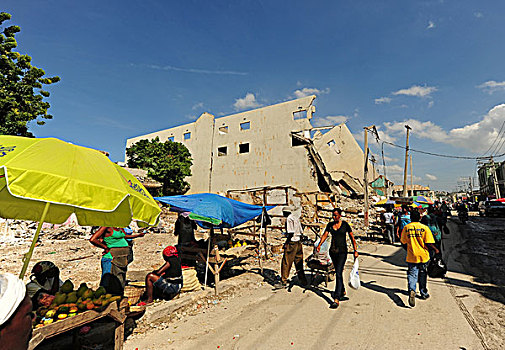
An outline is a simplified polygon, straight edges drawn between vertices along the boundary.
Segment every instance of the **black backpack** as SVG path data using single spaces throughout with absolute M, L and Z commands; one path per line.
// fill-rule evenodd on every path
M 427 269 L 428 276 L 432 278 L 443 278 L 445 275 L 447 271 L 447 266 L 443 259 L 441 254 L 436 254 L 429 262 Z

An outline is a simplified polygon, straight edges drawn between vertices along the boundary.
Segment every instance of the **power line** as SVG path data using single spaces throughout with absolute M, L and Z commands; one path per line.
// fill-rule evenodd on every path
M 487 159 L 491 157 L 491 156 L 471 157 L 473 156 L 457 156 L 453 155 L 441 154 L 429 152 L 414 149 L 409 147 L 409 151 L 417 152 L 420 153 L 428 155 L 447 158 L 458 159 L 465 159 L 478 160 Z M 399 145 L 386 141 L 382 141 L 382 142 L 392 146 L 404 149 L 407 147 Z M 505 156 L 505 152 L 501 154 L 493 155 L 493 157 L 497 158 L 500 157 Z
M 504 135 L 501 136 L 502 140 L 505 134 L 505 130 L 504 129 L 505 125 L 505 121 L 504 121 L 496 137 L 491 145 L 486 152 L 484 152 L 483 156 L 487 153 L 492 149 L 496 142 L 499 138 L 502 131 L 504 131 Z M 496 152 L 496 149 L 492 152 L 490 153 Z M 499 141 L 498 144 L 500 143 Z

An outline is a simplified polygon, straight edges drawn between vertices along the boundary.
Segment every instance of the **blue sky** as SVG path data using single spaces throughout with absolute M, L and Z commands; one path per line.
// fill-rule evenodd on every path
M 505 48 L 501 41 L 505 36 L 505 2 L 452 0 L 422 1 L 160 1 L 69 1 L 57 0 L 35 1 L 3 0 L 1 10 L 14 16 L 5 24 L 22 26 L 18 36 L 18 51 L 32 56 L 34 65 L 44 69 L 48 75 L 59 75 L 62 80 L 50 88 L 50 112 L 55 117 L 43 126 L 33 125 L 31 129 L 37 137 L 55 136 L 74 143 L 109 151 L 113 160 L 123 160 L 125 142 L 127 138 L 194 121 L 203 111 L 222 116 L 311 94 L 317 94 L 315 126 L 346 120 L 348 126 L 361 143 L 364 126 L 377 125 L 381 138 L 403 145 L 405 141 L 405 120 L 412 128 L 410 147 L 430 152 L 464 156 L 481 156 L 492 146 L 488 153 L 505 153 L 505 135 L 498 134 L 505 119 L 505 71 L 503 67 Z M 415 182 L 437 189 L 454 190 L 460 177 L 474 176 L 476 161 L 441 158 L 413 153 Z M 387 175 L 400 184 L 403 155 L 402 150 L 385 145 Z M 372 142 L 371 149 L 381 163 L 379 146 Z

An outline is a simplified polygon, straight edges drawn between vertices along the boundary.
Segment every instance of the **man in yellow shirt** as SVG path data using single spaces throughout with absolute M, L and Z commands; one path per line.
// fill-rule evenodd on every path
M 435 241 L 429 227 L 420 223 L 420 214 L 417 210 L 413 210 L 410 215 L 411 223 L 405 226 L 401 233 L 401 242 L 407 250 L 407 254 L 406 261 L 408 266 L 407 275 L 409 295 L 409 306 L 415 307 L 416 286 L 419 282 L 420 298 L 424 300 L 429 298 L 427 287 L 427 267 L 430 257 L 428 249 L 433 249 L 438 255 L 439 251 L 435 245 Z

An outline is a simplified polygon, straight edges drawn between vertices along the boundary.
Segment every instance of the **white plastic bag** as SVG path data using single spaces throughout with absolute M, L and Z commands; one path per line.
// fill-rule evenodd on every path
M 355 259 L 353 267 L 350 273 L 349 280 L 349 284 L 352 288 L 357 289 L 359 289 L 360 285 L 360 279 L 358 270 L 359 266 L 359 264 L 358 259 Z

